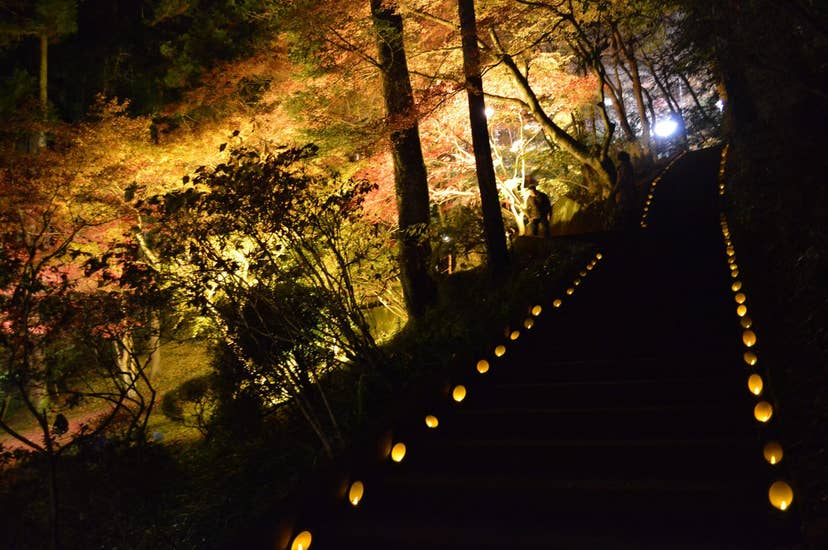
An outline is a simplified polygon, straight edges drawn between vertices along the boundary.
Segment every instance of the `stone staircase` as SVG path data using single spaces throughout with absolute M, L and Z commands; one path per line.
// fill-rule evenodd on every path
M 719 151 L 711 150 L 686 155 L 661 179 L 644 231 L 607 245 L 571 295 L 561 292 L 536 300 L 542 310 L 528 331 L 517 318 L 504 334 L 520 330 L 518 339 L 491 343 L 488 372 L 481 375 L 473 365 L 457 365 L 449 387 L 395 426 L 384 446 L 404 442 L 405 458 L 350 472 L 366 488 L 356 507 L 344 500 L 332 509 L 304 512 L 295 525 L 312 531 L 312 550 L 336 549 L 687 548 L 794 548 L 795 532 L 790 516 L 770 508 L 767 498 L 769 477 L 752 413 L 754 398 L 748 391 L 728 267 L 723 257 L 715 191 Z M 450 389 L 459 383 L 467 389 L 462 402 L 451 400 Z M 427 413 L 440 420 L 436 428 L 426 426 Z M 493 353 L 496 344 L 507 346 L 502 358 Z

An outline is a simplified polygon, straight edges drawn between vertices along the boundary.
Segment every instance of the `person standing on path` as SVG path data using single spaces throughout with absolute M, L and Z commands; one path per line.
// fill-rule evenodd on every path
M 543 229 L 543 236 L 548 238 L 550 235 L 550 224 L 552 208 L 549 196 L 537 189 L 537 183 L 533 175 L 529 175 L 526 179 L 526 185 L 529 191 L 526 203 L 526 213 L 529 220 L 528 235 L 538 236 L 541 228 Z
M 614 196 L 616 207 L 616 229 L 622 230 L 626 230 L 634 228 L 637 220 L 637 202 L 636 191 L 634 183 L 634 172 L 628 152 L 622 151 L 618 153 L 618 164 L 616 172 L 616 184 L 614 190 Z

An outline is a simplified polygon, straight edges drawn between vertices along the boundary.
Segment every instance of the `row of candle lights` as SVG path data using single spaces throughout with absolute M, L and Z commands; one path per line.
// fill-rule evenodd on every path
M 571 296 L 584 279 L 598 264 L 603 258 L 603 254 L 598 251 L 565 291 L 565 295 Z M 365 494 L 365 483 L 360 480 L 354 480 L 348 485 L 347 498 L 350 504 L 355 507 L 359 505 Z M 303 530 L 292 539 L 290 550 L 309 550 L 312 540 L 311 531 Z M 406 444 L 401 441 L 395 441 L 391 447 L 388 457 L 394 463 L 401 463 L 407 454 Z M 528 308 L 528 314 L 521 325 L 527 330 L 532 329 L 535 323 L 535 319 L 543 313 L 543 306 L 539 304 Z M 450 394 L 451 400 L 460 404 L 467 396 L 467 388 L 461 384 L 457 384 L 452 387 Z M 492 366 L 488 359 L 484 358 L 476 362 L 475 369 L 478 374 L 483 375 L 491 371 Z M 427 429 L 435 429 L 440 425 L 438 417 L 433 414 L 428 414 L 423 418 Z M 516 341 L 521 335 L 520 330 L 507 328 L 505 333 L 509 341 Z M 498 358 L 503 357 L 507 350 L 506 344 L 497 344 L 493 350 L 493 355 Z M 563 297 L 557 297 L 550 303 L 555 310 L 563 306 Z
M 650 184 L 649 190 L 646 199 L 643 204 L 640 222 L 640 227 L 647 229 L 647 220 L 650 208 L 655 195 L 656 188 L 662 177 L 676 162 L 686 154 L 686 150 L 669 162 L 659 176 L 656 177 Z
M 747 381 L 748 390 L 758 399 L 754 406 L 754 419 L 763 424 L 768 423 L 774 415 L 774 409 L 771 403 L 761 397 L 766 389 L 762 376 L 755 370 L 759 357 L 755 349 L 758 340 L 752 318 L 748 315 L 747 296 L 740 275 L 730 229 L 725 214 L 720 213 L 720 225 L 724 243 L 726 256 L 732 281 L 731 288 L 736 306 L 736 312 L 741 330 L 741 338 L 744 349 L 742 359 L 750 371 Z M 784 512 L 791 506 L 794 496 L 792 486 L 784 480 L 778 478 L 769 486 L 768 497 L 770 505 Z M 783 448 L 779 442 L 771 440 L 763 444 L 763 457 L 770 466 L 776 466 L 783 459 Z M 722 152 L 719 169 L 719 195 L 725 195 L 725 169 L 729 146 L 725 145 Z

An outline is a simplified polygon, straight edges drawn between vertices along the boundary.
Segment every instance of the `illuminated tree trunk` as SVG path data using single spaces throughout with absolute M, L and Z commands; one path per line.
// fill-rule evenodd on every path
M 44 32 L 39 35 L 40 47 L 39 95 L 42 122 L 46 122 L 48 115 L 48 35 Z M 46 145 L 46 139 L 45 132 L 42 128 L 37 135 L 37 149 L 43 149 Z
M 434 301 L 435 288 L 428 271 L 431 250 L 427 232 L 429 220 L 429 199 L 427 177 L 420 143 L 418 123 L 403 41 L 403 24 L 401 16 L 392 2 L 380 0 L 371 0 L 370 4 L 378 50 L 378 59 L 382 80 L 383 95 L 388 119 L 392 129 L 390 137 L 395 174 L 395 189 L 399 221 L 400 265 L 402 285 L 408 313 L 413 318 L 422 317 L 428 305 Z
M 478 182 L 482 206 L 485 237 L 489 266 L 495 273 L 505 273 L 508 262 L 508 255 L 491 151 L 485 108 L 477 35 L 474 5 L 474 0 L 459 0 L 458 4 L 464 62 L 464 70 L 470 117 L 470 122 Z
M 160 316 L 157 310 L 150 311 L 150 333 L 148 345 L 150 355 L 149 362 L 149 366 L 150 378 L 154 380 L 160 372 L 161 367 L 160 330 Z
M 599 184 L 608 190 L 614 186 L 614 170 L 611 162 L 606 162 L 607 159 L 591 154 L 587 148 L 572 137 L 562 128 L 558 126 L 544 110 L 539 99 L 530 85 L 527 78 L 520 70 L 513 58 L 504 50 L 496 33 L 490 29 L 490 33 L 495 49 L 495 54 L 512 76 L 514 82 L 523 96 L 523 102 L 526 108 L 540 125 L 546 135 L 552 142 L 581 163 L 587 165 L 595 172 Z
M 643 90 L 634 47 L 632 41 L 625 42 L 619 31 L 615 28 L 615 34 L 618 48 L 626 60 L 629 67 L 629 74 L 633 87 L 633 92 L 639 114 L 641 124 L 642 134 L 640 141 L 643 155 L 649 160 L 651 160 L 651 128 L 650 121 L 647 114 L 644 99 Z

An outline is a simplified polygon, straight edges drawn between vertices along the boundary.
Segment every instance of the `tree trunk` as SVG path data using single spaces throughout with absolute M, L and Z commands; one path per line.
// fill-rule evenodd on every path
M 427 231 L 429 220 L 429 199 L 427 177 L 420 142 L 417 118 L 403 41 L 403 20 L 393 3 L 381 0 L 371 0 L 370 4 L 375 34 L 378 46 L 378 54 L 386 112 L 392 130 L 390 136 L 395 174 L 395 186 L 400 232 L 400 266 L 402 286 L 408 313 L 412 318 L 420 318 L 435 298 L 435 288 L 428 269 L 431 252 Z
M 160 316 L 157 310 L 150 311 L 150 332 L 148 344 L 150 356 L 149 361 L 149 365 L 150 379 L 154 381 L 160 372 L 161 368 L 160 329 Z
M 526 77 L 520 70 L 512 57 L 504 51 L 495 32 L 491 29 L 490 34 L 496 49 L 497 56 L 511 74 L 516 85 L 523 95 L 526 108 L 538 122 L 546 135 L 554 144 L 562 149 L 581 163 L 590 166 L 598 176 L 599 184 L 610 190 L 614 186 L 613 178 L 611 174 L 598 156 L 590 154 L 586 147 L 573 138 L 563 129 L 558 126 L 544 111 L 537 96 L 531 88 Z
M 40 62 L 39 85 L 39 94 L 42 123 L 46 122 L 48 115 L 48 35 L 44 32 L 39 35 L 40 45 Z M 37 147 L 42 150 L 46 145 L 46 140 L 45 131 L 41 129 L 38 133 L 37 140 Z
M 643 94 L 643 89 L 634 48 L 632 43 L 624 42 L 620 33 L 616 28 L 615 32 L 618 45 L 630 68 L 630 77 L 632 82 L 634 95 L 641 123 L 642 135 L 640 142 L 643 156 L 646 158 L 648 163 L 652 161 L 651 144 L 651 135 L 650 122 L 646 110 Z
M 489 268 L 496 274 L 504 274 L 508 266 L 508 254 L 503 221 L 501 212 L 488 132 L 482 81 L 475 15 L 474 0 L 458 0 L 458 7 L 462 40 L 462 46 L 472 139 L 483 214 L 483 221 Z
M 618 69 L 621 63 L 617 49 L 614 54 L 615 68 L 614 66 L 616 84 L 610 83 L 609 76 L 605 74 L 603 80 L 607 89 L 611 92 L 613 103 L 613 108 L 615 109 L 619 124 L 625 137 L 630 143 L 636 145 L 638 141 L 634 131 L 629 121 L 626 106 L 623 99 L 623 89 L 620 77 L 618 73 Z

